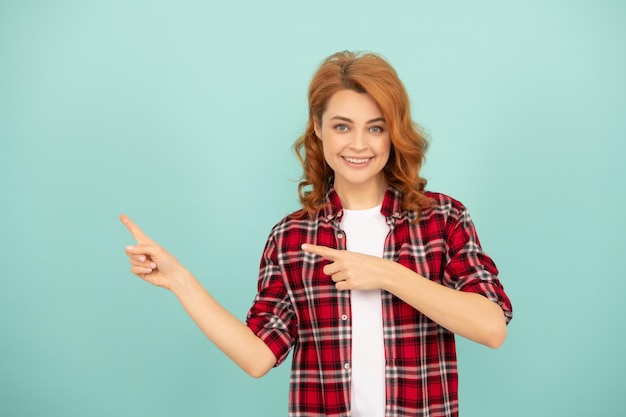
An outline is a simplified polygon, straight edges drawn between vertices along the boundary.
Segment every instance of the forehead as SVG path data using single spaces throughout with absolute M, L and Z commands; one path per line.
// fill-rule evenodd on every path
M 382 111 L 374 99 L 367 93 L 359 93 L 352 90 L 340 90 L 331 96 L 327 103 L 326 109 L 322 116 L 323 119 L 329 119 L 338 116 L 349 118 L 356 121 L 361 120 L 368 120 L 383 117 Z

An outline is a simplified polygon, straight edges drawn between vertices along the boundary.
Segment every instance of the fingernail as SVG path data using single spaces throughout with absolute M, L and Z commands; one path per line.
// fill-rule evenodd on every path
M 132 250 L 136 247 L 134 246 L 128 245 L 130 246 L 126 246 L 126 249 L 128 250 Z
M 154 263 L 150 263 L 150 268 L 154 269 L 157 266 L 156 263 L 152 262 Z
M 141 255 L 142 256 L 138 256 L 140 257 L 138 258 L 140 262 L 144 262 L 146 260 L 145 256 Z
M 308 247 L 309 246 L 305 243 L 301 245 L 301 249 L 306 250 Z

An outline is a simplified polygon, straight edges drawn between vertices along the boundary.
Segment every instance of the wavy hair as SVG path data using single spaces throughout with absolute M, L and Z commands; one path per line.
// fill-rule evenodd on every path
M 295 152 L 303 167 L 303 173 L 298 186 L 298 194 L 303 208 L 297 216 L 312 215 L 323 206 L 325 194 L 333 180 L 333 171 L 324 158 L 322 143 L 314 133 L 314 120 L 321 121 L 329 99 L 340 90 L 352 90 L 359 93 L 367 93 L 375 100 L 382 112 L 389 129 L 391 148 L 389 159 L 384 169 L 386 179 L 390 185 L 394 186 L 403 192 L 403 209 L 419 212 L 435 202 L 423 194 L 427 181 L 419 175 L 425 158 L 428 142 L 418 125 L 411 120 L 409 97 L 405 88 L 392 66 L 381 56 L 371 53 L 357 53 L 345 51 L 333 54 L 324 60 L 312 79 L 308 90 L 309 117 L 304 134 L 296 140 L 293 146 Z

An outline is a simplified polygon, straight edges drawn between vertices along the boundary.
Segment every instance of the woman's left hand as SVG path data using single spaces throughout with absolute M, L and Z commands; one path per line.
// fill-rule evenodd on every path
M 338 290 L 373 290 L 383 288 L 385 280 L 393 273 L 392 270 L 399 265 L 397 263 L 369 255 L 310 244 L 303 244 L 302 249 L 307 252 L 319 255 L 333 262 L 323 267 L 323 272 L 330 276 Z

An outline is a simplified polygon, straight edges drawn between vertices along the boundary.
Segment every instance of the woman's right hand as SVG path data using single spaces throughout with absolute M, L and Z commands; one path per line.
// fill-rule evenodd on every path
M 122 214 L 120 217 L 121 222 L 125 225 L 136 240 L 137 244 L 126 247 L 126 253 L 129 258 L 131 266 L 131 272 L 151 284 L 171 290 L 175 281 L 183 277 L 185 270 L 173 256 L 142 232 L 140 228 L 134 223 L 127 216 Z
M 132 272 L 144 280 L 156 285 L 169 289 L 176 295 L 184 308 L 197 325 L 211 341 L 245 371 L 255 377 L 260 377 L 269 371 L 276 363 L 276 357 L 270 348 L 247 326 L 221 306 L 183 266 L 171 255 L 143 233 L 127 216 L 121 214 L 120 219 L 137 241 L 137 245 L 127 247 L 126 252 L 130 260 Z

